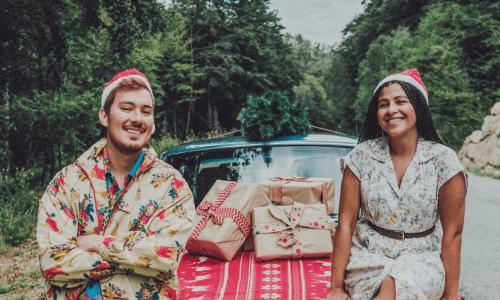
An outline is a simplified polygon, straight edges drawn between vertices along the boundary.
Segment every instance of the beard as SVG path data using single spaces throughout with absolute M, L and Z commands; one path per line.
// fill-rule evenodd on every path
M 107 128 L 108 132 L 107 136 L 108 138 L 108 143 L 112 144 L 113 146 L 118 152 L 129 155 L 130 154 L 134 154 L 141 151 L 146 146 L 147 142 L 147 140 L 144 141 L 146 142 L 141 143 L 138 141 L 131 142 L 127 142 L 120 138 L 114 131 L 109 129 L 111 128 Z

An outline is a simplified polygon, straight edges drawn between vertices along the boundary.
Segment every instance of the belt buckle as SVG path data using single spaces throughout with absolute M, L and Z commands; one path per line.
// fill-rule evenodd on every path
M 405 233 L 406 232 L 402 231 L 395 230 L 395 232 L 400 233 L 402 237 L 401 240 L 405 240 Z

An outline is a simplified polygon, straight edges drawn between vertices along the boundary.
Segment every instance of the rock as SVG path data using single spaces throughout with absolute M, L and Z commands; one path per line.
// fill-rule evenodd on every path
M 495 177 L 499 177 L 500 175 L 500 170 L 495 170 L 494 169 L 493 174 Z
M 496 147 L 492 150 L 492 151 L 489 158 L 488 163 L 492 165 L 493 166 L 500 166 L 500 148 Z M 500 139 L 499 140 L 500 142 Z
M 471 141 L 471 136 L 468 136 L 465 140 L 463 144 L 463 146 L 464 146 L 468 145 Z
M 467 154 L 467 148 L 465 144 L 458 153 L 457 155 L 460 160 L 464 158 L 466 158 Z
M 482 126 L 482 130 L 485 135 L 492 134 L 493 129 L 496 129 L 498 125 L 496 124 L 500 124 L 500 115 L 496 116 L 486 116 L 484 122 Z
M 479 144 L 472 143 L 468 145 L 466 149 L 466 153 L 467 157 L 471 159 L 475 162 L 479 161 L 481 157 L 481 148 L 479 148 Z
M 469 166 L 471 169 L 479 169 L 483 167 L 483 165 L 482 165 L 478 162 L 476 162 L 472 164 Z
M 498 102 L 492 107 L 491 111 L 491 115 L 495 116 L 496 115 L 500 115 L 500 102 Z
M 463 167 L 469 167 L 472 163 L 472 162 L 469 158 L 465 157 L 461 159 L 460 158 L 461 164 L 462 162 Z
M 499 149 L 500 147 L 500 138 L 497 142 L 497 145 L 496 145 Z
M 470 139 L 472 143 L 476 143 L 476 144 L 480 142 L 484 137 L 484 135 L 482 131 L 480 130 L 476 130 L 478 131 L 475 131 L 471 134 Z
M 494 135 L 489 135 L 485 140 L 480 143 L 478 148 L 481 152 L 480 162 L 484 167 L 487 163 L 488 164 L 492 151 L 497 148 L 496 146 L 498 139 L 498 137 Z
M 499 121 L 493 124 L 491 128 L 491 134 L 494 135 L 499 136 L 500 134 L 500 119 Z
M 494 170 L 495 170 L 493 166 L 489 165 L 487 165 L 484 170 L 484 173 L 487 173 L 492 174 Z

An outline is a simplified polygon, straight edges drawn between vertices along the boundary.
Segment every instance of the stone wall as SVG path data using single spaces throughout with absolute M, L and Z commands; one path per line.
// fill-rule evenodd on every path
M 484 168 L 484 172 L 491 173 L 496 176 L 500 176 L 500 170 L 494 168 L 500 168 L 500 102 L 497 102 L 491 110 L 491 115 L 486 117 L 482 126 L 482 129 L 475 131 L 469 136 L 465 140 L 462 148 L 458 154 L 458 156 L 464 167 L 468 167 L 476 169 Z

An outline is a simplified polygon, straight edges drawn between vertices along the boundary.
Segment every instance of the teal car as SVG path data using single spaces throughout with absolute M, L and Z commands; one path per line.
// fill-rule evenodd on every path
M 170 164 L 181 172 L 183 176 L 193 191 L 195 204 L 197 207 L 217 179 L 231 181 L 255 183 L 277 177 L 302 177 L 335 178 L 335 212 L 338 212 L 338 207 L 342 176 L 339 164 L 339 160 L 351 151 L 357 144 L 357 137 L 335 134 L 308 134 L 283 137 L 265 142 L 248 142 L 243 136 L 214 139 L 184 144 L 162 153 L 160 159 Z M 337 219 L 337 215 L 333 214 L 333 218 Z

